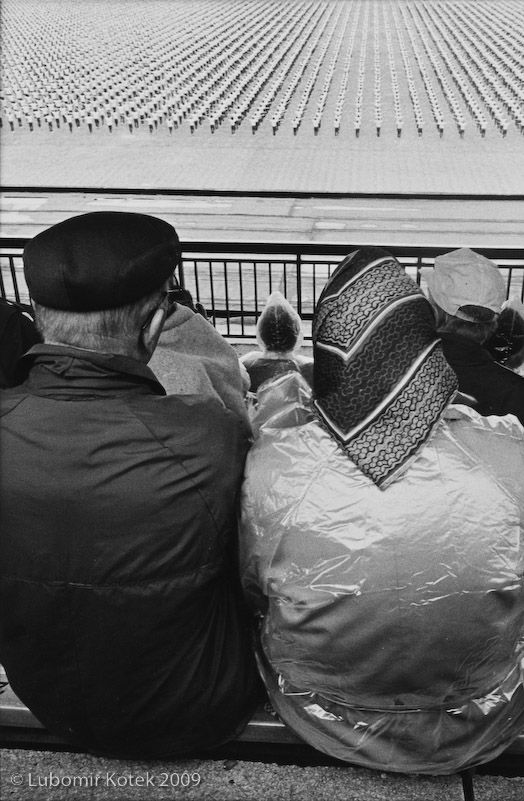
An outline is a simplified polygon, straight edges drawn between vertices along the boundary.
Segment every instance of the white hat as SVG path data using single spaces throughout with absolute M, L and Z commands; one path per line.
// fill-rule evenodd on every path
M 428 275 L 427 282 L 430 297 L 438 306 L 451 315 L 470 319 L 467 315 L 458 313 L 461 307 L 471 305 L 491 310 L 494 314 L 500 314 L 506 295 L 506 289 L 504 281 L 497 266 L 490 260 L 467 248 L 462 248 L 435 258 L 434 270 Z

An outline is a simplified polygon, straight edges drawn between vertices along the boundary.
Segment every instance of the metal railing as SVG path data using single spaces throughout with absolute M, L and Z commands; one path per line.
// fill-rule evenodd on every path
M 309 337 L 314 308 L 325 283 L 342 259 L 360 244 L 339 245 L 270 243 L 192 242 L 183 244 L 183 258 L 179 273 L 180 281 L 207 310 L 211 320 L 220 332 L 229 338 L 252 339 L 255 334 L 255 324 L 268 296 L 272 291 L 280 290 L 297 310 L 304 322 L 305 336 Z M 0 244 L 0 295 L 23 304 L 30 304 L 30 299 L 23 273 L 22 255 L 25 239 L 1 239 Z M 493 260 L 499 267 L 506 283 L 507 297 L 517 297 L 524 301 L 524 249 L 479 248 L 478 252 Z M 436 256 L 454 248 L 447 247 L 391 246 L 385 249 L 397 258 L 407 271 L 424 290 L 427 271 L 431 269 Z

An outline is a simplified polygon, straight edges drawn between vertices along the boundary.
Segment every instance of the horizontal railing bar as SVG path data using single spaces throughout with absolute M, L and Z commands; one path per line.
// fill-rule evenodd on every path
M 268 295 L 276 289 L 281 290 L 299 312 L 305 323 L 304 337 L 309 341 L 314 309 L 323 285 L 346 255 L 362 245 L 361 243 L 341 244 L 282 242 L 212 242 L 195 241 L 182 243 L 183 256 L 178 276 L 181 283 L 206 309 L 212 322 L 223 335 L 230 339 L 253 340 L 255 336 L 255 325 Z M 0 295 L 15 300 L 28 307 L 30 300 L 23 274 L 22 251 L 27 238 L 0 238 L 0 256 L 2 263 L 0 274 Z M 517 294 L 524 301 L 524 248 L 477 248 L 477 252 L 495 261 L 503 273 L 508 298 Z M 420 284 L 425 285 L 425 274 L 437 256 L 450 250 L 449 246 L 394 245 L 382 248 L 396 257 L 410 275 Z
M 333 255 L 344 256 L 358 248 L 365 247 L 367 243 L 361 242 L 344 244 L 328 243 L 306 243 L 270 242 L 186 241 L 182 243 L 183 254 L 202 254 L 202 258 L 209 258 L 210 254 L 220 253 L 270 255 L 278 254 L 295 256 L 299 255 L 303 256 L 308 255 L 329 256 Z M 413 258 L 432 259 L 437 256 L 463 246 L 460 242 L 452 246 L 416 245 L 385 245 L 380 247 L 395 256 L 399 255 Z M 524 248 L 475 247 L 475 251 L 495 261 L 502 259 L 524 261 Z M 0 248 L 18 248 L 23 249 L 29 240 L 28 238 L 5 237 L 0 240 Z M 236 261 L 232 254 L 231 260 Z
M 265 190 L 220 190 L 208 188 L 198 189 L 176 189 L 153 187 L 89 187 L 72 186 L 68 187 L 46 186 L 7 186 L 0 186 L 3 193 L 74 194 L 118 195 L 193 196 L 257 198 L 314 199 L 369 199 L 378 200 L 382 199 L 417 200 L 441 200 L 445 202 L 452 200 L 497 201 L 524 201 L 524 193 L 499 193 L 486 194 L 451 192 L 358 192 Z

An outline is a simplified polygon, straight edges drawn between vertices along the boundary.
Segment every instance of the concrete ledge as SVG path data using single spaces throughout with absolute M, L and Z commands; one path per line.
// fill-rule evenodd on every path
M 14 739 L 31 742 L 46 743 L 50 745 L 67 745 L 66 741 L 51 734 L 18 698 L 10 687 L 4 670 L 0 666 L 0 741 Z M 280 721 L 261 708 L 255 714 L 239 737 L 237 741 L 249 743 L 292 745 L 303 745 L 303 741 Z M 510 746 L 503 754 L 507 755 L 524 754 L 524 732 Z

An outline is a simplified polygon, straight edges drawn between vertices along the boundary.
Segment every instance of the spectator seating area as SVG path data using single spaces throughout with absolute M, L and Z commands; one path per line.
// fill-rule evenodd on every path
M 184 246 L 184 257 L 180 276 L 184 284 L 190 288 L 195 297 L 204 301 L 209 309 L 212 322 L 217 324 L 222 316 L 227 322 L 227 336 L 235 335 L 230 328 L 232 317 L 240 315 L 244 336 L 244 318 L 255 320 L 260 310 L 259 301 L 263 302 L 272 285 L 281 287 L 292 299 L 304 318 L 311 319 L 311 310 L 327 278 L 350 246 L 327 246 L 320 252 L 312 246 L 289 248 L 287 258 L 282 255 L 282 244 L 274 246 L 273 253 L 261 253 L 262 245 L 253 243 L 238 245 L 231 243 L 208 243 L 206 252 L 202 242 Z M 12 692 L 0 665 L 0 738 L 4 744 L 56 748 L 67 747 L 60 739 L 50 734 Z M 286 748 L 308 748 L 267 708 L 260 707 L 238 739 L 243 744 L 249 743 L 260 751 L 269 744 L 274 746 L 273 754 Z M 25 240 L 1 240 L 2 256 L 0 262 L 0 294 L 26 303 L 29 299 L 22 277 L 21 254 Z M 505 280 L 507 295 L 524 298 L 524 262 L 522 251 L 509 250 L 484 250 L 484 254 L 497 261 Z M 394 247 L 389 249 L 396 254 L 408 270 L 420 283 L 424 284 L 424 271 L 442 250 L 437 248 Z M 521 734 L 502 755 L 506 765 L 510 764 L 510 769 L 521 770 L 524 747 L 524 734 Z M 469 801 L 475 797 L 465 789 L 463 797 Z M 239 745 L 238 741 L 225 747 L 234 749 Z M 309 749 L 309 759 L 314 760 L 316 755 Z M 225 289 L 222 297 L 219 292 L 219 287 Z M 254 336 L 252 329 L 247 335 Z
M 1 122 L 5 135 L 20 132 L 46 133 L 135 134 L 138 130 L 175 135 L 181 127 L 191 134 L 213 135 L 222 127 L 234 134 L 241 128 L 253 132 L 324 132 L 374 135 L 436 132 L 486 136 L 488 132 L 503 136 L 524 131 L 524 6 L 517 0 L 415 0 L 411 2 L 367 0 L 341 2 L 248 0 L 146 3 L 142 0 L 130 0 L 125 4 L 95 0 L 79 3 L 5 0 L 2 21 Z

